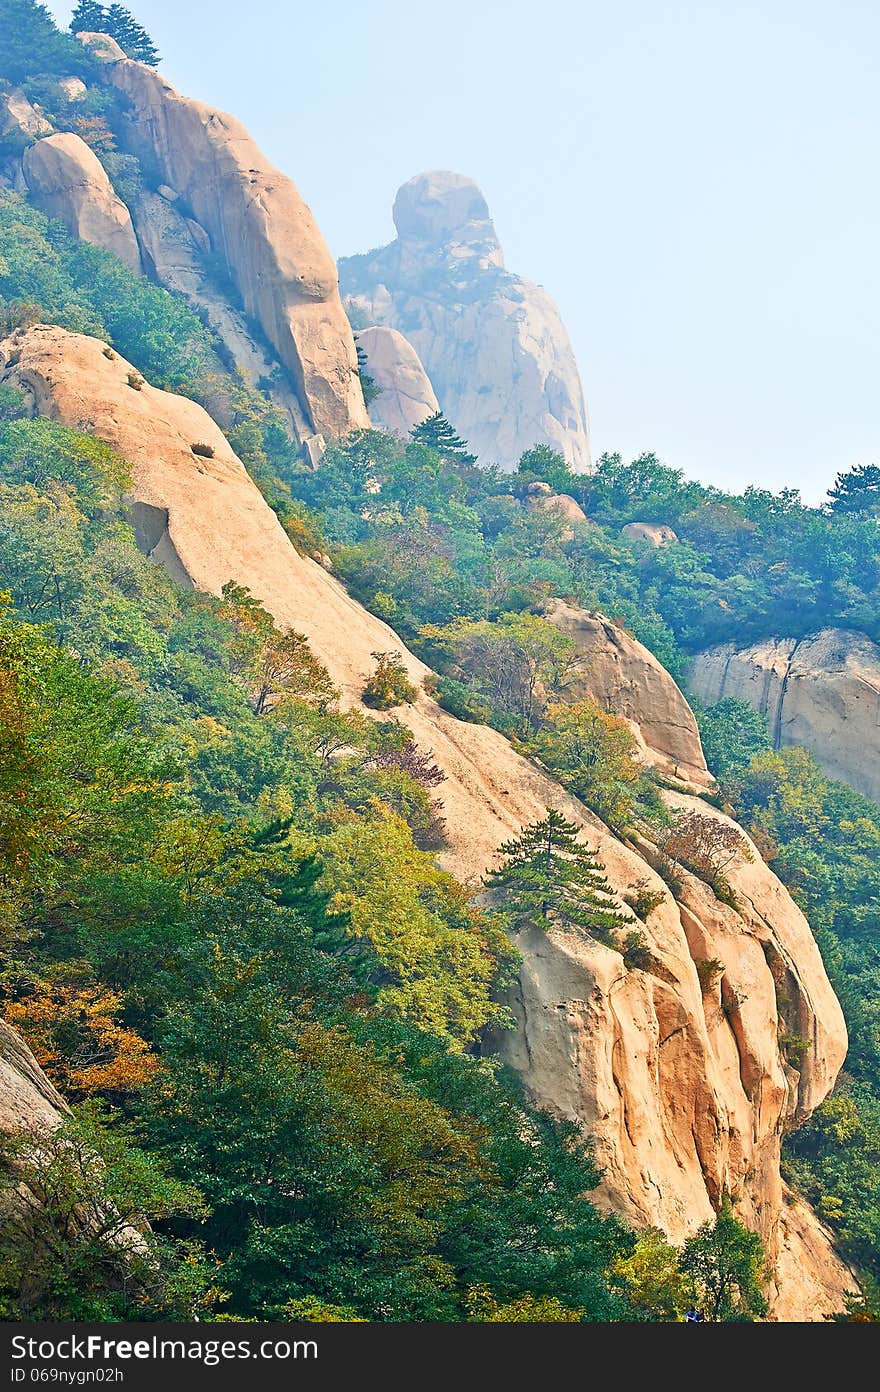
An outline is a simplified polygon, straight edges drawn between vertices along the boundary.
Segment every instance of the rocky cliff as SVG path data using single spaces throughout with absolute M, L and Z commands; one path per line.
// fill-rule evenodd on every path
M 139 156 L 183 219 L 201 254 L 219 259 L 239 293 L 245 314 L 256 323 L 293 383 L 307 428 L 318 437 L 334 437 L 369 423 L 359 383 L 354 341 L 339 298 L 336 270 L 311 213 L 292 182 L 269 163 L 239 121 L 206 105 L 179 95 L 154 69 L 126 58 L 111 39 L 98 35 L 79 35 L 102 60 L 105 79 L 126 98 L 123 138 L 127 149 Z M 168 237 L 167 212 L 148 200 L 138 211 L 138 236 L 155 244 Z M 161 279 L 161 261 L 151 254 L 152 266 Z
M 781 1133 L 828 1094 L 846 1051 L 845 1027 L 807 923 L 777 879 L 757 856 L 731 873 L 741 910 L 719 903 L 707 885 L 684 872 L 675 896 L 652 867 L 657 853 L 650 844 L 623 844 L 582 806 L 487 727 L 462 723 L 446 713 L 422 690 L 414 704 L 395 712 L 447 775 L 442 792 L 451 837 L 443 861 L 463 881 L 476 881 L 505 839 L 555 805 L 579 822 L 620 896 L 648 888 L 658 901 L 642 926 L 648 953 L 641 968 L 628 968 L 620 954 L 586 936 L 533 932 L 520 940 L 523 960 L 515 1001 L 518 1029 L 500 1044 L 537 1102 L 578 1120 L 591 1131 L 604 1172 L 604 1200 L 635 1221 L 657 1223 L 678 1239 L 710 1215 L 724 1187 L 738 1197 L 742 1216 L 762 1231 L 775 1258 L 786 1316 L 813 1317 L 824 1308 L 840 1308 L 849 1279 L 809 1209 L 796 1236 L 785 1222 L 778 1164 Z M 420 683 L 428 671 L 387 626 L 363 610 L 323 568 L 298 555 L 216 425 L 193 403 L 148 386 L 132 391 L 125 360 L 106 358 L 101 342 L 41 326 L 19 331 L 0 348 L 0 377 L 25 389 L 36 412 L 95 433 L 127 456 L 134 476 L 133 514 L 141 545 L 182 581 L 216 594 L 229 578 L 248 586 L 282 623 L 305 633 L 350 705 L 357 703 L 375 650 L 400 649 L 413 682 Z M 810 1040 L 810 1048 L 795 1060 L 786 1059 L 781 1040 L 788 1031 Z M 670 792 L 671 802 L 722 818 L 704 803 Z M 632 700 L 636 700 L 637 652 L 629 655 Z M 706 982 L 704 964 L 716 960 L 724 969 Z M 213 446 L 213 458 L 192 452 L 196 442 Z
M 631 725 L 645 761 L 665 775 L 697 789 L 708 789 L 714 781 L 706 766 L 695 717 L 675 682 L 655 657 L 629 633 L 600 614 L 594 614 L 555 599 L 545 617 L 575 642 L 578 658 L 577 671 L 566 692 L 567 699 L 593 698 L 606 710 L 623 717 Z
M 560 450 L 575 470 L 589 471 L 590 461 L 587 416 L 576 362 L 556 305 L 543 289 L 505 269 L 502 250 L 482 194 L 472 180 L 450 172 L 430 172 L 411 179 L 398 191 L 393 210 L 398 239 L 379 251 L 339 261 L 341 289 L 366 322 L 396 328 L 409 339 L 425 367 L 443 412 L 482 460 L 513 468 L 522 452 L 539 443 Z
M 826 629 L 803 639 L 769 639 L 738 651 L 732 643 L 707 650 L 693 659 L 688 684 L 694 695 L 708 704 L 729 696 L 744 700 L 766 715 L 775 746 L 800 745 L 812 751 L 826 772 L 880 803 L 880 648 L 863 634 L 837 629 Z
M 407 438 L 415 426 L 439 410 L 439 404 L 428 376 L 412 344 L 398 331 L 389 327 L 376 326 L 357 332 L 357 346 L 364 352 L 367 373 L 380 393 L 369 407 L 371 421 L 376 427 Z

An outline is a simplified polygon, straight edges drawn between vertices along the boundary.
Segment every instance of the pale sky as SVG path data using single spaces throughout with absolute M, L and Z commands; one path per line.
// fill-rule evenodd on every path
M 284 0 L 130 0 L 163 54 L 162 72 L 181 90 L 235 114 L 306 197 L 335 256 L 367 250 L 392 238 L 391 204 L 399 184 L 421 170 L 446 167 L 476 178 L 486 195 L 510 268 L 544 285 L 557 300 L 574 343 L 591 413 L 594 454 L 616 449 L 628 457 L 648 448 L 694 477 L 733 488 L 798 486 L 816 501 L 841 468 L 880 459 L 880 183 L 877 172 L 880 125 L 880 7 L 872 0 L 507 0 L 366 0 L 292 5 Z M 66 23 L 71 5 L 49 6 Z

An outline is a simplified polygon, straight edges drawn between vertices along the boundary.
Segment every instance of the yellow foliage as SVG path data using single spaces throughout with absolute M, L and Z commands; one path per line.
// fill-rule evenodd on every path
M 121 1003 L 119 996 L 99 985 L 81 986 L 39 982 L 31 995 L 4 1004 L 3 1017 L 23 1034 L 40 1064 L 59 1087 L 87 1095 L 97 1092 L 138 1092 L 159 1068 L 158 1060 L 137 1032 L 119 1023 L 117 1017 Z

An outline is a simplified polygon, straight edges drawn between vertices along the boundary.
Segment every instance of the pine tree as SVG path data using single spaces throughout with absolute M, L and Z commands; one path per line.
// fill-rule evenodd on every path
M 501 846 L 504 862 L 485 877 L 485 885 L 494 892 L 501 908 L 509 913 L 517 926 L 535 925 L 546 928 L 581 929 L 602 940 L 615 931 L 630 926 L 630 918 L 616 909 L 611 898 L 612 890 L 597 856 L 577 840 L 578 827 L 550 808 L 545 818 L 526 827 L 518 838 Z
M 158 52 L 149 34 L 126 7 L 115 3 L 106 7 L 92 0 L 78 0 L 70 22 L 70 28 L 73 33 L 91 32 L 104 33 L 113 38 L 128 57 L 154 67 L 160 60 Z
M 837 474 L 834 486 L 828 491 L 832 512 L 854 515 L 876 516 L 880 515 L 880 466 L 873 464 L 854 466 L 851 470 Z
M 381 393 L 382 389 L 378 387 L 374 379 L 369 373 L 368 368 L 367 355 L 360 345 L 356 344 L 356 348 L 358 371 L 365 405 L 368 407 Z
M 457 435 L 450 423 L 439 410 L 414 427 L 410 436 L 415 442 L 423 444 L 433 449 L 444 458 L 453 459 L 463 464 L 472 464 L 476 462 L 476 457 L 467 451 L 467 442 Z
M 106 33 L 108 20 L 106 7 L 93 0 L 78 0 L 71 17 L 69 28 L 72 34 L 87 33 Z

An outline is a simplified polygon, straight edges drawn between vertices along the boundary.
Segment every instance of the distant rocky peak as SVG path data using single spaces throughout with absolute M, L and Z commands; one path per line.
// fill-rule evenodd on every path
M 485 198 L 476 183 L 465 176 L 449 171 L 429 171 L 413 177 L 398 190 L 393 209 L 394 222 L 401 242 L 412 241 L 422 244 L 423 251 L 433 249 L 441 253 L 475 254 L 487 265 L 503 266 L 503 253 Z

